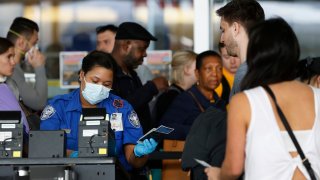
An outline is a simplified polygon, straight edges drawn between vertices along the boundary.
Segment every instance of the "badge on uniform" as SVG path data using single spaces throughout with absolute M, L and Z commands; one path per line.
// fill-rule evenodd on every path
M 123 131 L 122 115 L 122 113 L 112 113 L 110 119 L 111 129 L 113 129 L 115 131 Z
M 55 114 L 56 110 L 50 105 L 47 105 L 44 110 L 43 110 L 41 114 L 41 118 L 39 119 L 44 120 L 45 120 L 51 117 Z
M 132 123 L 130 124 L 136 128 L 139 128 L 140 126 L 139 118 L 138 117 L 137 113 L 133 110 L 132 110 L 128 118 L 130 123 Z
M 123 100 L 119 99 L 115 99 L 113 102 L 113 106 L 117 108 L 122 108 L 124 103 L 123 104 Z

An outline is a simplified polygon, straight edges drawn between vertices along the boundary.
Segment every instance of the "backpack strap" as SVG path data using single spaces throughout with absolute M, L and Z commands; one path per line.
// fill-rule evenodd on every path
M 204 112 L 205 110 L 201 104 L 195 96 L 191 91 L 188 91 L 188 92 L 192 97 L 198 106 L 201 112 Z

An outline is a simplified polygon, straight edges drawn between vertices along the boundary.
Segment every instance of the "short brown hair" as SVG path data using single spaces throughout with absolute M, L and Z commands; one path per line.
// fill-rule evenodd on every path
M 39 32 L 39 28 L 37 24 L 33 21 L 29 19 L 22 17 L 18 17 L 14 19 L 14 20 L 10 27 L 10 28 L 7 34 L 7 39 L 8 39 L 13 43 L 15 43 L 19 35 L 22 35 L 26 37 L 26 38 L 30 38 L 34 32 L 34 31 Z
M 216 12 L 218 16 L 222 17 L 230 24 L 233 22 L 239 22 L 245 29 L 248 34 L 248 30 L 256 24 L 260 22 L 264 21 L 265 17 L 264 11 L 260 4 L 255 0 L 232 0 L 232 1 L 228 3 L 224 6 L 217 10 Z

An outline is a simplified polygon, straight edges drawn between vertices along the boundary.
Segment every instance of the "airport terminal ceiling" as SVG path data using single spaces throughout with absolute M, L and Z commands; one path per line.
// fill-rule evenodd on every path
M 67 93 L 68 89 L 61 89 L 59 85 L 60 69 L 59 56 L 59 52 L 81 50 L 90 51 L 94 49 L 96 40 L 95 28 L 100 25 L 111 24 L 119 25 L 123 21 L 134 21 L 139 23 L 145 27 L 160 40 L 150 45 L 149 50 L 172 50 L 172 52 L 183 49 L 188 50 L 194 50 L 194 23 L 195 13 L 193 3 L 203 1 L 201 0 L 0 0 L 0 12 L 6 16 L 0 16 L 0 37 L 6 36 L 11 23 L 16 16 L 23 16 L 29 18 L 37 22 L 40 28 L 39 39 L 39 48 L 47 56 L 46 63 L 49 91 L 49 98 L 59 94 Z M 277 16 L 281 16 L 292 26 L 298 37 L 301 48 L 301 58 L 308 56 L 320 56 L 320 1 L 308 0 L 282 0 L 278 1 L 272 0 L 258 0 L 265 11 L 267 18 Z M 224 5 L 228 1 L 224 0 L 210 0 L 211 9 L 211 35 L 212 49 L 216 50 L 220 35 L 220 19 L 215 13 L 216 10 Z
M 65 50 L 74 50 L 78 48 L 89 51 L 95 49 L 95 28 L 100 25 L 109 24 L 119 25 L 122 21 L 135 21 L 141 24 L 158 37 L 159 41 L 152 44 L 149 49 L 160 50 L 171 50 L 188 49 L 192 50 L 194 47 L 193 28 L 194 22 L 194 14 L 193 3 L 198 2 L 195 0 L 0 0 L 0 12 L 5 12 L 6 16 L 0 16 L 0 36 L 5 36 L 12 21 L 16 16 L 24 16 L 34 20 L 40 25 L 40 39 L 39 44 L 40 48 L 49 58 L 58 59 L 58 51 Z M 297 34 L 301 47 L 301 58 L 308 56 L 320 56 L 319 46 L 320 48 L 320 2 L 311 0 L 282 0 L 278 1 L 264 0 L 259 0 L 265 11 L 267 18 L 276 16 L 280 16 L 287 20 Z M 222 6 L 229 1 L 223 0 L 211 0 L 212 7 L 212 17 L 211 17 L 213 49 L 216 49 L 219 40 L 220 34 L 219 26 L 220 18 L 216 16 L 215 10 Z M 78 35 L 86 38 L 85 46 L 77 47 L 73 44 Z M 58 78 L 58 74 L 49 74 L 49 78 Z M 46 62 L 55 61 L 57 60 L 50 60 Z
M 49 1 L 55 3 L 66 2 L 70 2 L 87 1 L 97 1 L 95 0 L 0 0 L 0 3 L 15 2 L 21 3 L 22 1 L 25 4 L 36 4 L 45 1 Z M 305 0 L 276 0 L 279 1 L 288 2 L 292 2 L 307 1 Z M 149 0 L 119 0 L 122 1 L 128 1 L 145 2 Z M 214 2 L 219 3 L 224 2 L 228 2 L 231 0 L 214 0 Z M 171 0 L 178 3 L 182 1 L 194 1 L 192 0 Z M 274 0 L 258 0 L 261 1 L 276 1 Z M 153 0 L 156 1 L 167 1 L 165 0 Z M 319 1 L 317 0 L 306 0 L 309 1 Z M 103 1 L 109 1 L 107 0 L 100 0 Z

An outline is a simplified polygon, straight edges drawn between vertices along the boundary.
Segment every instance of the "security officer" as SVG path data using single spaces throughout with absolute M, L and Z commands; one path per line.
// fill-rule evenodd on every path
M 93 51 L 84 58 L 82 64 L 82 68 L 80 72 L 80 88 L 77 89 L 68 94 L 57 96 L 50 101 L 42 113 L 41 118 L 41 130 L 65 130 L 67 134 L 67 154 L 78 150 L 78 125 L 81 113 L 82 113 L 82 108 L 87 108 L 104 107 L 110 116 L 111 129 L 115 129 L 116 153 L 121 163 L 129 173 L 134 168 L 142 167 L 147 162 L 147 154 L 152 153 L 158 144 L 152 139 L 147 139 L 141 143 L 137 144 L 137 140 L 142 136 L 142 129 L 140 125 L 139 119 L 136 113 L 128 102 L 113 94 L 109 93 L 111 89 L 113 80 L 113 68 L 112 57 L 108 54 L 98 51 Z
M 129 102 L 137 113 L 141 122 L 143 128 L 144 134 L 155 126 L 151 119 L 150 110 L 148 104 L 159 91 L 165 90 L 168 86 L 168 81 L 163 77 L 157 77 L 150 81 L 147 81 L 143 86 L 140 79 L 137 74 L 134 70 L 143 63 L 143 60 L 147 55 L 146 51 L 148 47 L 151 40 L 156 41 L 157 39 L 153 36 L 144 28 L 140 25 L 136 23 L 132 22 L 125 22 L 121 24 L 120 23 L 118 31 L 115 38 L 115 42 L 113 50 L 111 54 L 114 59 L 116 64 L 115 68 L 115 72 L 113 88 L 115 94 L 123 98 Z

